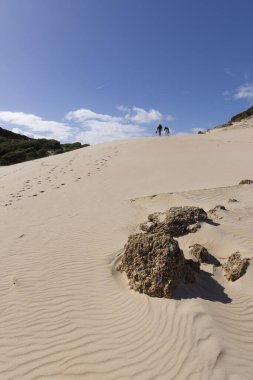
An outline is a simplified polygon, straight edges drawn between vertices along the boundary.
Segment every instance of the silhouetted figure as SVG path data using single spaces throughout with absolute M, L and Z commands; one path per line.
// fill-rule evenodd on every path
M 170 129 L 168 127 L 164 127 L 165 136 L 166 134 L 168 136 L 170 133 Z
M 157 128 L 156 133 L 160 134 L 158 135 L 161 136 L 161 133 L 163 128 L 161 124 L 159 124 Z

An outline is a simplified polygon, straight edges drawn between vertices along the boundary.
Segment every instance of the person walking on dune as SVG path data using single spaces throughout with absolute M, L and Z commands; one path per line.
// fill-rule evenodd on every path
M 164 128 L 165 135 L 169 136 L 170 132 L 170 130 L 167 126 L 165 127 Z
M 161 136 L 161 133 L 163 128 L 161 124 L 159 124 L 157 128 L 156 133 L 160 134 L 158 135 Z

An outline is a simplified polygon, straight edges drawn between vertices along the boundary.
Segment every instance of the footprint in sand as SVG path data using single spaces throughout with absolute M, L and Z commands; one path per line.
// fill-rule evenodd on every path
M 17 286 L 18 284 L 18 279 L 15 277 L 13 277 L 12 280 L 12 284 L 13 286 Z

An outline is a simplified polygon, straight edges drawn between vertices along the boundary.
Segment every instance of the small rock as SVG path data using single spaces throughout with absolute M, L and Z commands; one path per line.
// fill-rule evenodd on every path
M 190 246 L 191 250 L 190 249 L 190 254 L 194 256 L 197 260 L 197 261 L 201 263 L 205 263 L 209 262 L 209 254 L 207 249 L 201 245 L 199 244 L 195 244 L 192 246 Z
M 233 198 L 231 198 L 227 201 L 230 203 L 238 202 L 238 200 Z
M 194 256 L 198 261 L 200 263 L 212 264 L 215 266 L 219 266 L 220 264 L 219 260 L 217 259 L 212 255 L 211 255 L 205 247 L 199 244 L 195 244 L 189 247 L 191 248 L 190 253 L 190 254 Z
M 230 281 L 235 281 L 240 278 L 243 274 L 245 274 L 248 264 L 248 259 L 241 259 L 241 256 L 239 252 L 235 252 L 228 258 L 227 262 L 222 265 L 223 268 L 225 272 L 225 277 Z
M 226 206 L 220 205 L 216 205 L 216 206 L 208 211 L 208 215 L 212 218 L 216 218 L 221 219 L 223 218 L 219 215 L 219 211 L 226 211 L 228 210 L 224 207 Z
M 253 182 L 253 180 L 247 179 L 240 181 L 239 185 L 244 184 L 252 184 Z

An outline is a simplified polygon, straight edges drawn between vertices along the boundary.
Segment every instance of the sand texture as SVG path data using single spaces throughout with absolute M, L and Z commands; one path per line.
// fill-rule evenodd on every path
M 253 128 L 231 128 L 201 135 L 145 138 L 102 144 L 60 155 L 7 167 L 0 167 L 0 272 L 0 379 L 51 380 L 59 379 L 120 380 L 252 380 L 253 368 L 253 237 L 253 184 L 238 185 L 241 180 L 253 178 Z M 225 206 L 225 210 L 218 207 L 212 215 L 212 223 L 204 223 L 197 231 L 176 238 L 187 259 L 193 258 L 190 247 L 198 243 L 220 262 L 220 267 L 203 262 L 195 283 L 181 284 L 176 288 L 172 299 L 152 297 L 130 290 L 126 276 L 115 270 L 121 259 L 123 248 L 130 234 L 137 233 L 140 224 L 146 222 L 149 214 L 159 212 L 163 213 L 171 207 L 194 206 L 202 208 L 207 212 L 218 205 Z M 239 252 L 242 259 L 249 259 L 246 273 L 236 281 L 229 281 L 224 275 L 223 265 L 231 254 Z

